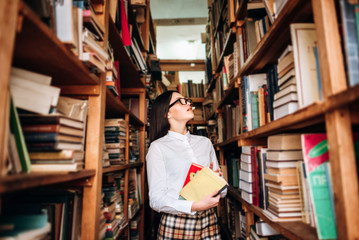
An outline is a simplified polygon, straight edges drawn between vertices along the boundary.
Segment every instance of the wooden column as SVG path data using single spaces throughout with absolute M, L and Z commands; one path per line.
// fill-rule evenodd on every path
M 102 174 L 102 163 L 103 153 L 104 131 L 105 105 L 106 91 L 105 80 L 105 74 L 101 74 L 100 93 L 98 96 L 90 96 L 88 100 L 89 106 L 87 125 L 85 161 L 85 169 L 96 169 L 96 175 L 90 179 L 91 186 L 87 187 L 84 187 L 83 196 L 82 226 L 81 229 L 81 239 L 98 239 L 99 233 L 99 219 L 100 211 L 99 207 L 101 202 Z
M 144 194 L 145 188 L 145 162 L 146 164 L 145 157 L 145 126 L 142 126 L 140 132 L 140 160 L 143 164 L 142 168 L 140 168 L 141 180 L 141 197 L 142 205 L 141 203 L 142 208 L 140 213 L 141 217 L 141 220 L 139 228 L 140 234 L 140 239 L 142 240 L 144 239 L 145 213 L 145 207 L 144 203 L 145 199 L 145 192 Z M 146 93 L 144 88 L 140 93 L 139 96 L 139 117 L 140 119 L 144 124 L 147 117 L 147 112 L 145 111 L 146 107 L 145 105 L 146 103 Z
M 0 175 L 4 175 L 6 172 L 4 166 L 7 153 L 8 145 L 9 119 L 9 87 L 11 66 L 15 41 L 16 29 L 18 14 L 19 0 L 5 0 L 0 2 L 0 9 L 3 9 L 0 12 L 0 46 L 1 50 L 0 59 L 0 69 L 1 73 L 0 78 L 0 87 L 2 94 L 0 94 L 0 108 L 2 112 L 0 115 Z
M 358 181 L 354 151 L 350 113 L 347 106 L 342 108 L 326 113 L 325 120 L 328 139 L 332 181 L 334 196 L 337 224 L 338 239 L 359 239 L 359 204 L 359 194 Z M 347 84 L 345 74 L 343 56 L 341 46 L 334 0 L 313 0 L 312 2 L 317 35 L 318 46 L 323 90 L 325 98 L 347 89 Z

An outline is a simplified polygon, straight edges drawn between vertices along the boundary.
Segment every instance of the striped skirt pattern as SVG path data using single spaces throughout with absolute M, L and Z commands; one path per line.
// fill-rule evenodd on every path
M 159 226 L 157 240 L 177 240 L 188 239 L 195 240 L 193 239 L 210 240 L 219 240 L 221 239 L 217 216 L 213 208 L 205 211 L 198 212 L 194 215 L 180 214 L 181 215 L 163 214 Z

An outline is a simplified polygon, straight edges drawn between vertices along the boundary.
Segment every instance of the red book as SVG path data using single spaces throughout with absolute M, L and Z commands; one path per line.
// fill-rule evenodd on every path
M 193 178 L 195 174 L 203 168 L 204 167 L 198 164 L 192 163 L 190 167 L 186 178 L 183 186 L 184 188 L 188 182 Z

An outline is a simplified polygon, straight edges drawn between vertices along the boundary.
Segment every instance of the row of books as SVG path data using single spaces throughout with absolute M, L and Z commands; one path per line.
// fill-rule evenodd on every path
M 102 188 L 102 206 L 100 210 L 99 235 L 99 239 L 117 239 L 117 237 L 126 224 L 126 219 L 123 211 L 124 209 L 123 199 L 124 197 L 124 173 L 120 172 L 121 173 L 110 173 L 103 175 Z
M 104 149 L 103 166 L 106 167 L 113 165 L 124 164 L 126 163 L 125 155 L 126 147 L 126 141 L 127 123 L 124 119 L 120 118 L 121 119 L 105 119 L 105 140 Z
M 51 86 L 51 77 L 26 70 L 13 67 L 11 72 L 10 83 L 10 90 L 13 102 L 11 108 L 10 114 L 9 155 L 10 172 L 14 173 L 36 171 L 78 171 L 84 167 L 84 142 L 86 130 L 86 124 L 88 105 L 87 100 L 82 100 L 60 96 L 60 88 Z
M 246 220 L 245 213 L 240 204 L 238 204 L 234 199 L 228 198 L 226 200 L 226 209 L 227 214 L 226 216 L 227 224 L 229 224 L 229 228 L 228 228 L 230 236 L 234 239 L 240 239 L 263 240 L 276 240 L 287 239 L 277 232 L 273 227 L 256 216 L 255 215 L 254 224 L 250 226 L 250 232 L 247 233 L 246 224 Z
M 264 125 L 271 121 L 278 119 L 316 102 L 322 100 L 322 94 L 319 67 L 319 62 L 315 34 L 315 29 L 313 24 L 291 24 L 292 41 L 293 45 L 289 45 L 281 55 L 278 60 L 278 64 L 269 66 L 266 73 L 243 76 L 241 82 L 243 127 L 243 132 L 250 131 Z M 220 97 L 224 94 L 220 92 L 223 89 L 219 82 L 216 87 L 216 98 Z M 304 48 L 312 49 L 310 51 L 299 51 Z
M 199 98 L 203 98 L 205 95 L 205 84 L 204 86 L 203 82 L 199 83 L 193 83 L 193 81 L 191 80 L 186 81 L 188 82 L 184 82 L 179 85 L 179 91 L 182 95 L 186 97 Z
M 325 133 L 319 133 L 309 134 L 281 134 L 268 137 L 268 141 L 266 146 L 241 146 L 241 153 L 226 154 L 228 182 L 235 187 L 239 188 L 241 192 L 241 197 L 250 204 L 258 206 L 264 210 L 264 214 L 270 219 L 275 222 L 298 221 L 302 221 L 315 227 L 319 238 L 336 238 L 335 216 L 333 195 L 331 183 L 331 173 L 332 169 L 330 168 L 327 137 Z M 358 134 L 354 134 L 355 145 L 359 141 Z
M 81 224 L 82 195 L 81 191 L 75 190 L 65 190 L 44 188 L 28 191 L 23 193 L 5 197 L 2 199 L 6 207 L 2 211 L 0 219 L 0 226 L 2 230 L 0 234 L 0 239 L 27 239 L 31 240 L 40 239 L 52 239 L 56 240 L 75 239 L 80 239 L 81 233 L 79 224 Z M 27 195 L 24 199 L 23 194 Z

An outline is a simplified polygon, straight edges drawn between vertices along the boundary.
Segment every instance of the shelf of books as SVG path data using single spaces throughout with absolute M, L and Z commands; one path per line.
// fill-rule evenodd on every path
M 73 53 L 71 53 L 51 29 L 43 23 L 35 13 L 26 5 L 20 1 L 19 17 L 22 19 L 19 23 L 19 32 L 16 37 L 13 59 L 14 64 L 19 67 L 25 67 L 33 71 L 47 75 L 52 76 L 52 84 L 59 86 L 64 85 L 95 85 L 99 83 L 99 78 L 91 73 Z
M 231 198 L 233 198 L 242 204 L 242 207 L 249 211 L 253 213 L 269 224 L 280 233 L 284 236 L 290 239 L 317 239 L 315 228 L 314 228 L 307 224 L 300 222 L 284 222 L 274 223 L 264 214 L 262 209 L 258 207 L 252 205 L 243 200 L 238 190 L 232 186 L 228 186 L 228 193 Z M 297 236 L 304 236 L 301 238 Z
M 350 57 L 350 43 L 358 47 L 357 26 L 355 19 L 355 5 L 346 0 L 336 1 L 243 1 L 233 4 L 236 10 L 235 38 L 230 52 L 217 54 L 223 57 L 223 69 L 211 74 L 210 64 L 207 64 L 207 81 L 216 80 L 207 90 L 213 97 L 217 114 L 217 136 L 214 142 L 222 168 L 227 170 L 227 176 L 230 187 L 224 219 L 240 219 L 234 222 L 224 221 L 230 235 L 236 238 L 252 238 L 279 235 L 291 239 L 355 238 L 359 236 L 359 231 L 353 227 L 353 222 L 359 223 L 358 209 L 352 206 L 352 202 L 359 203 L 358 172 L 358 135 L 356 131 L 358 122 L 357 107 L 359 100 L 359 88 L 356 76 L 358 61 Z M 209 8 L 215 8 L 221 1 L 209 1 Z M 217 29 L 219 24 L 210 16 L 211 27 Z M 213 47 L 213 38 L 207 37 L 208 44 Z M 216 54 L 211 54 L 209 61 L 216 61 Z M 338 26 L 342 26 L 343 31 L 338 31 Z M 318 177 L 323 180 L 317 183 Z M 272 229 L 264 233 L 264 229 Z
M 83 180 L 86 182 L 91 177 L 95 175 L 95 170 L 81 170 L 83 171 L 68 173 L 69 172 L 57 173 L 56 174 L 52 173 L 43 172 L 24 174 L 20 174 L 7 176 L 0 179 L 0 194 L 23 190 L 31 188 L 46 186 L 54 184 L 59 184 L 67 182 L 73 182 L 79 180 Z
M 125 46 L 122 40 L 122 37 L 112 19 L 110 19 L 109 24 L 109 39 L 114 49 L 114 56 L 120 63 L 121 68 L 120 69 L 121 74 L 126 75 L 132 81 L 122 81 L 123 83 L 120 87 L 127 88 L 131 87 L 134 88 L 144 88 L 144 83 L 141 81 L 138 69 L 141 67 L 132 62 L 130 55 L 131 51 L 135 51 L 136 57 L 141 64 L 143 70 L 145 70 L 145 64 L 142 55 L 136 47 Z
M 145 116 L 145 87 L 141 75 L 146 73 L 147 67 L 139 62 L 139 56 L 144 57 L 140 51 L 144 49 L 133 42 L 135 38 L 139 39 L 141 35 L 129 36 L 123 42 L 123 31 L 127 24 L 122 25 L 122 32 L 118 31 L 111 14 L 118 11 L 117 6 L 121 1 L 92 1 L 88 3 L 81 1 L 64 1 L 54 6 L 49 2 L 43 2 L 45 8 L 39 8 L 33 1 L 1 1 L 1 19 L 0 24 L 7 33 L 3 35 L 1 49 L 2 55 L 1 60 L 4 76 L 1 89 L 2 103 L 1 137 L 0 192 L 3 205 L 7 210 L 1 212 L 0 218 L 5 225 L 12 219 L 19 222 L 27 221 L 28 214 L 34 218 L 34 224 L 28 229 L 20 229 L 21 233 L 12 231 L 2 232 L 0 236 L 16 236 L 27 239 L 31 236 L 42 237 L 48 234 L 53 239 L 112 239 L 130 234 L 130 224 L 136 227 L 139 237 L 143 239 L 144 216 L 143 205 L 144 194 Z M 136 96 L 131 105 L 126 105 L 127 93 L 126 89 L 132 89 Z M 128 13 L 122 15 L 127 22 Z M 13 209 L 18 213 L 13 217 Z M 137 219 L 132 219 L 136 212 Z M 59 219 L 62 224 L 55 224 Z

